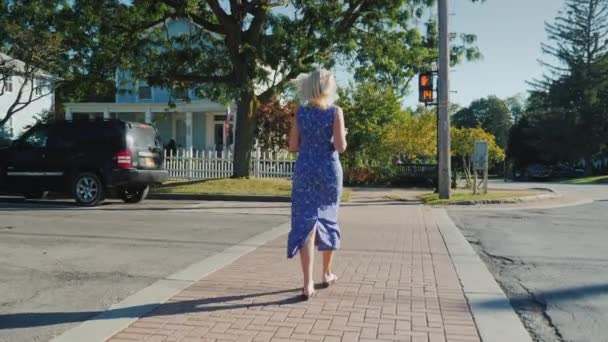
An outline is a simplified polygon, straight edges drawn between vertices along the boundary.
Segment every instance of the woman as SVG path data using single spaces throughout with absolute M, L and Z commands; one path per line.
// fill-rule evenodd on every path
M 343 111 L 333 104 L 336 88 L 335 76 L 331 72 L 324 70 L 317 70 L 301 78 L 297 82 L 301 98 L 306 104 L 299 107 L 291 130 L 289 142 L 290 151 L 299 152 L 293 177 L 291 230 L 288 237 L 288 258 L 292 258 L 300 251 L 304 283 L 302 295 L 306 301 L 315 294 L 313 276 L 313 262 L 314 244 L 323 252 L 323 271 L 322 282 L 326 287 L 337 281 L 337 276 L 331 272 L 332 253 L 339 248 L 340 238 L 340 231 L 338 223 L 338 209 L 342 188 L 342 169 L 338 154 L 344 152 L 347 147 Z

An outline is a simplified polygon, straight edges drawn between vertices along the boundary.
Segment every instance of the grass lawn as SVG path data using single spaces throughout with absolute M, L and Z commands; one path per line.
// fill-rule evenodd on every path
M 608 176 L 597 176 L 593 177 L 589 177 L 579 178 L 562 181 L 561 183 L 566 184 L 608 184 Z
M 247 195 L 270 196 L 279 196 L 290 197 L 292 184 L 290 180 L 268 179 L 212 179 L 214 180 L 192 181 L 171 181 L 153 189 L 154 192 L 161 193 L 176 193 L 199 194 L 230 195 Z M 344 189 L 342 200 L 347 202 L 350 198 L 352 192 L 348 189 Z
M 417 196 L 422 200 L 424 204 L 431 205 L 436 205 L 453 204 L 464 201 L 477 200 L 489 200 L 509 198 L 530 196 L 539 194 L 539 192 L 527 191 L 489 191 L 488 194 L 483 194 L 473 195 L 471 190 L 457 190 L 452 192 L 452 196 L 449 200 L 439 199 L 437 193 L 430 193 Z

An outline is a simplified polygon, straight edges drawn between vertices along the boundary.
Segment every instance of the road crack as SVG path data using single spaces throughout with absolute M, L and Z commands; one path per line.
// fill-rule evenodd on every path
M 555 336 L 559 342 L 565 342 L 564 338 L 559 329 L 554 323 L 551 317 L 547 313 L 547 303 L 543 300 L 537 297 L 534 292 L 529 289 L 521 283 L 518 278 L 518 282 L 522 289 L 527 293 L 528 297 L 528 301 L 532 303 L 537 309 L 536 313 L 541 315 L 545 323 L 552 331 Z

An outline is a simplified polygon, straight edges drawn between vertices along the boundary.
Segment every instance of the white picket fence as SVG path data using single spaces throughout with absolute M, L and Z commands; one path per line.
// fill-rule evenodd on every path
M 225 151 L 219 152 L 215 151 L 177 150 L 175 153 L 166 151 L 164 168 L 169 171 L 169 177 L 173 179 L 180 179 L 197 180 L 227 178 L 233 175 L 233 163 L 234 153 L 231 151 Z M 250 176 L 257 178 L 268 178 L 291 179 L 294 170 L 295 160 L 292 155 L 287 152 L 275 152 L 253 151 L 250 166 Z

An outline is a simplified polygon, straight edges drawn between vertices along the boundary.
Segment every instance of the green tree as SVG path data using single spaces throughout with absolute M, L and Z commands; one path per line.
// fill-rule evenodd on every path
M 507 98 L 504 101 L 511 114 L 512 119 L 513 123 L 517 123 L 521 119 L 524 114 L 526 107 L 527 96 L 521 93 Z
M 117 69 L 128 57 L 127 52 L 134 47 L 131 37 L 135 30 L 128 29 L 136 25 L 134 17 L 130 14 L 126 5 L 121 0 L 72 0 L 58 11 L 58 31 L 62 33 L 69 47 L 64 56 L 65 69 L 63 71 L 64 82 L 57 95 L 59 102 L 112 102 L 116 93 L 115 78 Z
M 388 163 L 393 155 L 387 148 L 384 139 L 387 130 L 392 122 L 401 114 L 401 110 L 399 98 L 393 90 L 376 83 L 367 82 L 351 85 L 348 89 L 339 89 L 339 103 L 344 112 L 346 129 L 348 129 L 348 139 L 349 147 L 345 153 L 344 158 L 347 166 L 375 166 Z
M 452 118 L 454 127 L 463 128 L 482 128 L 495 136 L 497 144 L 503 148 L 507 146 L 509 130 L 512 125 L 512 117 L 511 112 L 504 101 L 493 95 L 488 97 L 474 101 L 467 107 L 455 113 Z
M 133 49 L 138 55 L 128 66 L 139 76 L 145 76 L 151 84 L 167 86 L 179 82 L 198 87 L 199 94 L 215 99 L 237 99 L 237 128 L 234 177 L 248 176 L 250 155 L 255 131 L 255 115 L 257 107 L 285 89 L 295 77 L 316 67 L 331 67 L 339 63 L 350 66 L 357 81 L 373 79 L 402 93 L 407 91 L 410 82 L 418 71 L 429 69 L 432 62 L 437 59 L 437 25 L 433 19 L 427 21 L 425 32 L 421 32 L 419 23 L 434 0 L 294 0 L 290 1 L 266 0 L 229 1 L 209 0 L 133 0 L 132 17 L 145 18 L 151 23 L 167 18 L 186 18 L 202 28 L 188 36 L 171 37 L 167 35 L 162 25 L 144 35 L 133 36 L 141 43 L 139 49 Z M 478 50 L 472 46 L 475 36 L 454 34 L 452 53 L 454 63 L 480 56 Z
M 472 185 L 471 156 L 474 152 L 475 142 L 480 140 L 484 140 L 488 142 L 489 154 L 489 163 L 496 163 L 504 160 L 505 156 L 504 150 L 498 145 L 494 136 L 490 133 L 479 127 L 471 128 L 462 128 L 452 127 L 451 132 L 452 139 L 451 144 L 452 156 L 455 158 L 460 159 L 467 186 Z
M 572 158 L 570 151 L 574 150 L 578 158 L 583 158 L 586 162 L 586 174 L 592 174 L 592 159 L 608 142 L 608 112 L 602 103 L 607 81 L 606 73 L 608 69 L 605 62 L 608 54 L 608 0 L 566 0 L 565 9 L 555 20 L 554 24 L 546 24 L 546 29 L 549 36 L 549 43 L 542 45 L 543 52 L 557 60 L 556 64 L 544 63 L 549 71 L 542 80 L 533 82 L 540 96 L 544 96 L 544 108 L 534 113 L 542 122 L 560 123 L 557 127 L 561 141 L 554 141 L 556 145 L 566 146 L 565 153 L 560 153 Z M 556 132 L 545 132 L 554 135 Z
M 387 128 L 385 134 L 384 140 L 387 148 L 393 155 L 400 156 L 402 160 L 411 161 L 423 161 L 436 160 L 437 148 L 437 117 L 436 112 L 422 108 L 415 113 L 403 112 L 398 114 Z

